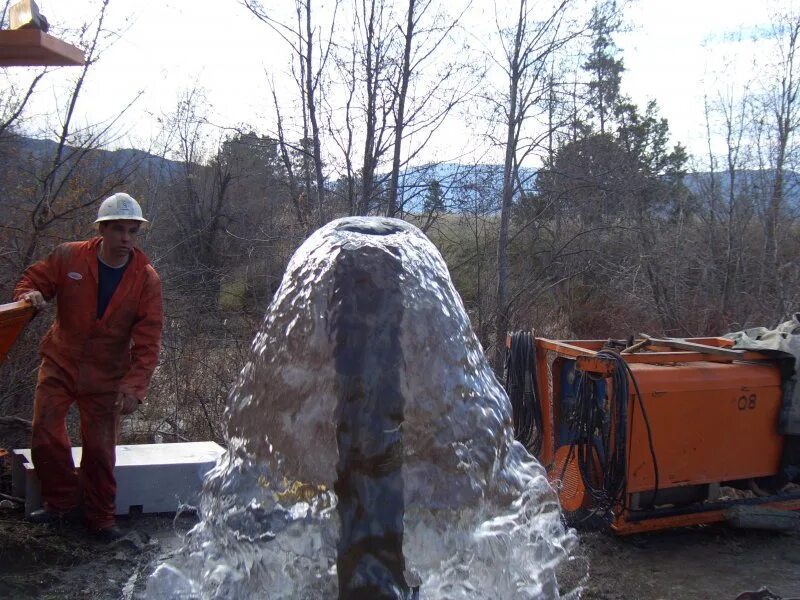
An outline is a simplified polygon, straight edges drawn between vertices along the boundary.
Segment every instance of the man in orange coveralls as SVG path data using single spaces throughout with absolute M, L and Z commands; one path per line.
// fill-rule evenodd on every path
M 44 508 L 32 512 L 28 519 L 39 524 L 78 519 L 82 511 L 89 531 L 109 542 L 124 535 L 115 522 L 115 448 L 120 426 L 120 416 L 132 413 L 143 400 L 158 359 L 163 317 L 160 279 L 147 258 L 135 245 L 140 225 L 147 222 L 138 203 L 127 194 L 117 193 L 104 200 L 98 211 L 99 236 L 87 241 L 60 244 L 48 257 L 26 269 L 15 289 L 14 299 L 30 301 L 38 310 L 51 298 L 56 297 L 57 311 L 55 322 L 43 338 L 40 349 L 42 357 L 35 394 L 31 450 L 34 467 L 41 482 Z M 80 475 L 76 474 L 66 429 L 66 414 L 74 401 L 79 408 L 82 451 Z

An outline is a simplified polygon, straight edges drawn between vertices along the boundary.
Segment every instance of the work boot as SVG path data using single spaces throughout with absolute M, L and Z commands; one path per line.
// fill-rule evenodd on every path
M 126 532 L 116 525 L 112 525 L 98 530 L 94 530 L 90 533 L 98 540 L 106 543 L 113 542 L 125 537 Z
M 41 508 L 31 512 L 26 518 L 29 522 L 37 524 L 60 524 L 65 522 L 72 523 L 78 523 L 82 518 L 82 512 L 80 508 L 71 509 L 65 512 L 61 512 L 45 508 Z

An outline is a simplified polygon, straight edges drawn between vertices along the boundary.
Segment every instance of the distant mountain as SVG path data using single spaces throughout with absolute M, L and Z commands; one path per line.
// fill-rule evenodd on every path
M 502 187 L 503 169 L 502 165 L 483 164 L 469 165 L 454 163 L 440 163 L 413 168 L 406 171 L 400 181 L 401 195 L 407 211 L 413 212 L 422 208 L 431 195 L 433 182 L 437 182 L 445 207 L 457 210 L 466 203 L 473 208 L 479 196 L 491 197 L 495 203 L 499 202 L 499 194 Z M 766 199 L 771 194 L 774 175 L 774 170 L 745 170 L 737 172 L 735 180 L 736 194 L 741 198 Z M 784 174 L 784 198 L 787 205 L 800 208 L 800 173 L 787 170 Z M 704 196 L 709 193 L 712 185 L 712 173 L 686 173 L 684 183 L 691 193 L 697 196 Z M 713 181 L 719 196 L 723 201 L 729 197 L 730 181 L 726 173 L 714 173 Z M 534 186 L 536 175 L 536 169 L 522 169 L 521 174 L 522 184 L 529 189 Z
M 439 194 L 443 206 L 453 210 L 459 210 L 468 206 L 473 210 L 495 210 L 499 202 L 499 192 L 502 188 L 503 178 L 503 165 L 486 163 L 470 165 L 455 163 L 438 163 L 409 168 L 403 173 L 399 183 L 399 193 L 406 211 L 414 212 L 425 208 L 426 204 L 436 199 L 434 195 Z M 533 185 L 536 174 L 535 169 L 522 169 L 520 175 L 523 185 L 527 188 Z
M 399 195 L 405 211 L 412 212 L 421 211 L 436 203 L 443 209 L 457 211 L 466 209 L 490 212 L 497 209 L 503 176 L 503 166 L 498 164 L 431 163 L 406 169 L 399 181 Z M 93 150 L 91 159 L 97 167 L 112 169 L 131 169 L 147 177 L 151 184 L 166 182 L 181 169 L 181 163 L 163 158 L 138 149 L 119 149 L 115 150 Z M 736 194 L 741 197 L 768 198 L 774 175 L 772 170 L 744 170 L 738 172 L 735 180 Z M 16 140 L 21 153 L 38 161 L 52 157 L 57 143 L 48 139 L 37 139 L 19 136 Z M 689 191 L 698 196 L 707 195 L 712 187 L 712 174 L 706 173 L 688 173 L 683 180 Z M 800 174 L 788 170 L 785 174 L 784 189 L 786 202 L 790 205 L 800 208 Z M 730 182 L 725 173 L 715 173 L 713 180 L 720 198 L 724 200 L 729 196 Z M 523 184 L 527 189 L 533 186 L 536 175 L 535 169 L 522 169 L 520 176 Z M 388 182 L 388 172 L 379 176 L 379 184 L 385 186 Z M 76 151 L 68 147 L 67 153 Z
M 180 166 L 179 162 L 166 159 L 141 150 L 133 149 L 122 149 L 112 150 L 98 149 L 89 151 L 93 161 L 100 163 L 112 169 L 122 169 L 130 167 L 156 172 L 160 170 L 168 173 L 177 171 Z M 22 136 L 16 136 L 15 141 L 20 152 L 27 157 L 34 158 L 38 162 L 52 158 L 57 148 L 57 143 L 49 139 L 39 139 Z M 68 146 L 65 151 L 65 157 L 69 158 L 76 152 L 76 148 Z
M 774 180 L 774 170 L 744 170 L 736 172 L 734 181 L 735 197 L 767 200 L 771 194 Z M 725 201 L 729 198 L 731 187 L 730 179 L 727 173 L 715 173 L 705 172 L 687 174 L 684 179 L 684 183 L 693 194 L 707 196 L 714 186 L 719 198 Z M 788 205 L 800 208 L 800 174 L 793 171 L 784 171 L 784 200 Z

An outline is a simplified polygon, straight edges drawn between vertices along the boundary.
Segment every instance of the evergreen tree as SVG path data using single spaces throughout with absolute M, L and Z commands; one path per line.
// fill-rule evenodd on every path
M 432 179 L 427 184 L 427 188 L 423 206 L 425 212 L 427 213 L 444 210 L 444 200 L 441 185 L 438 179 Z
M 592 50 L 582 68 L 592 76 L 588 84 L 588 103 L 594 112 L 593 116 L 599 121 L 600 134 L 604 134 L 620 100 L 620 87 L 624 65 L 622 59 L 616 57 L 618 50 L 611 36 L 620 28 L 619 13 L 617 9 L 616 2 L 612 1 L 594 6 L 590 25 L 593 35 Z

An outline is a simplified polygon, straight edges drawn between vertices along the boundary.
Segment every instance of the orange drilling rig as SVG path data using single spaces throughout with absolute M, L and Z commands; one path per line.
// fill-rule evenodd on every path
M 645 335 L 624 341 L 554 341 L 523 332 L 507 336 L 506 388 L 511 399 L 517 436 L 546 468 L 569 521 L 576 526 L 609 527 L 619 535 L 735 519 L 758 512 L 795 518 L 789 511 L 800 509 L 800 487 L 793 484 L 800 470 L 797 430 L 791 414 L 793 359 L 777 352 L 760 352 L 732 349 L 733 341 L 723 338 L 655 339 Z

